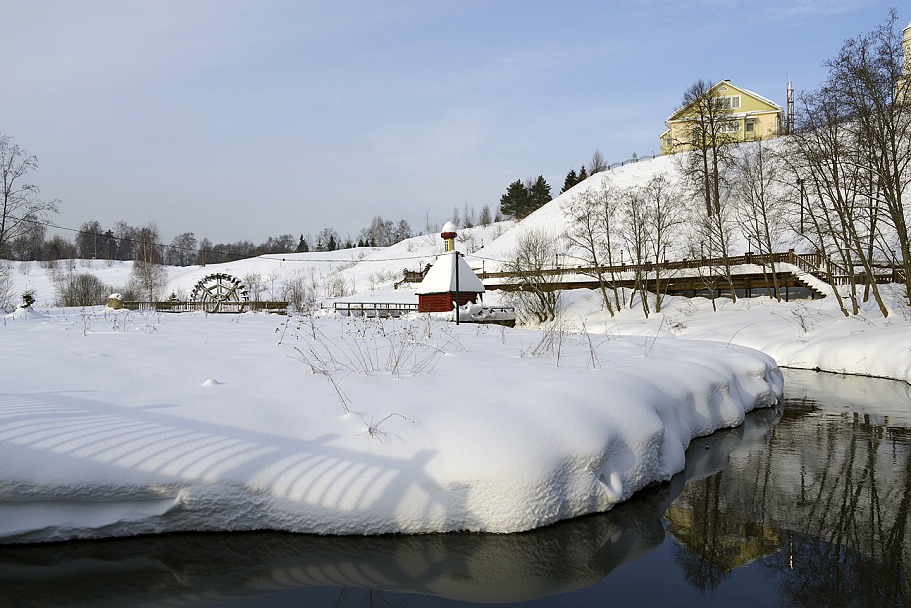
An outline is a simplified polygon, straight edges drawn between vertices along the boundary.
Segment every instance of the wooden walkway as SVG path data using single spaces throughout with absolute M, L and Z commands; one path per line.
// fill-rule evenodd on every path
M 725 267 L 730 267 L 733 288 L 750 296 L 754 290 L 772 292 L 774 284 L 770 270 L 774 267 L 778 286 L 788 295 L 790 289 L 798 288 L 808 291 L 812 297 L 825 297 L 825 293 L 819 290 L 820 283 L 842 285 L 849 284 L 851 279 L 847 271 L 819 254 L 797 254 L 792 250 L 787 252 L 761 255 L 749 253 L 727 258 L 709 258 L 637 265 L 626 264 L 598 267 L 586 266 L 562 267 L 540 270 L 539 276 L 554 278 L 547 286 L 555 290 L 586 288 L 599 288 L 599 274 L 608 286 L 632 288 L 644 283 L 646 288 L 652 291 L 658 276 L 662 293 L 696 296 L 731 291 L 725 276 Z M 497 289 L 508 291 L 521 289 L 520 275 L 510 272 L 484 272 L 478 274 L 487 290 Z M 878 283 L 904 282 L 904 278 L 896 267 L 887 266 L 873 278 Z M 853 278 L 861 284 L 866 279 L 862 273 Z

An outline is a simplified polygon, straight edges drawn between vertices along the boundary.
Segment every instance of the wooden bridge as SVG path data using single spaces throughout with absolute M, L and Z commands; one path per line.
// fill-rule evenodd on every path
M 591 266 L 557 267 L 534 272 L 545 282 L 548 289 L 558 290 L 599 287 L 599 276 L 607 286 L 633 288 L 643 285 L 652 292 L 657 280 L 662 293 L 690 296 L 720 294 L 731 289 L 743 292 L 749 297 L 755 289 L 772 292 L 776 283 L 787 299 L 791 289 L 803 289 L 815 298 L 827 295 L 820 289 L 824 284 L 848 285 L 853 278 L 846 270 L 820 254 L 798 254 L 791 250 L 783 253 L 761 254 L 746 253 L 742 256 L 706 258 L 657 263 L 625 264 L 596 267 Z M 487 290 L 514 291 L 522 288 L 521 273 L 509 272 L 480 272 L 479 276 Z M 906 282 L 899 269 L 890 264 L 881 266 L 873 278 L 876 283 Z M 867 280 L 864 273 L 854 273 L 853 280 L 862 285 Z M 730 268 L 731 281 L 729 285 L 725 271 Z

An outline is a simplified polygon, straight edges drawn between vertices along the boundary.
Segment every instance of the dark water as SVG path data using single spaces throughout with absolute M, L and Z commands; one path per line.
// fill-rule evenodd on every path
M 693 441 L 685 472 L 606 514 L 582 518 L 525 534 L 502 536 L 470 534 L 341 538 L 268 533 L 188 535 L 0 548 L 0 606 L 44 607 L 83 606 L 451 606 L 482 603 L 508 603 L 523 606 L 910 606 L 911 598 L 911 387 L 905 383 L 788 371 L 786 401 L 777 408 L 751 414 L 743 426 Z

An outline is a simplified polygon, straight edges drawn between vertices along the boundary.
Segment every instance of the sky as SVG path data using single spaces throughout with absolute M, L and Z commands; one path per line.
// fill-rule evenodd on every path
M 511 181 L 544 175 L 556 196 L 568 171 L 588 164 L 596 148 L 608 163 L 656 153 L 665 118 L 677 107 L 685 89 L 697 79 L 729 80 L 784 105 L 788 80 L 798 91 L 815 89 L 826 74 L 823 64 L 846 40 L 884 23 L 895 0 L 768 0 L 762 4 L 737 0 L 629 0 L 558 3 L 528 0 L 413 0 L 322 2 L 267 0 L 134 1 L 0 0 L 4 31 L 0 45 L 4 73 L 0 103 L 0 131 L 37 158 L 40 167 L 30 177 L 45 198 L 62 201 L 54 224 L 73 229 L 93 219 L 107 229 L 120 219 L 136 227 L 155 222 L 165 242 L 185 231 L 216 242 L 258 241 L 281 234 L 314 235 L 327 226 L 354 238 L 377 214 L 388 220 L 406 219 L 416 232 L 443 224 L 458 209 L 494 209 Z M 908 8 L 899 8 L 899 28 L 911 18 Z

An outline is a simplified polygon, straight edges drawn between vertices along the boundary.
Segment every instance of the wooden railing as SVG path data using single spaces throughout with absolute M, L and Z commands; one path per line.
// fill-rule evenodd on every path
M 603 276 L 620 275 L 624 273 L 651 273 L 657 271 L 706 268 L 722 268 L 728 266 L 752 265 L 769 266 L 778 263 L 786 263 L 791 264 L 823 281 L 841 285 L 848 284 L 851 279 L 850 272 L 818 253 L 797 254 L 792 250 L 785 252 L 762 254 L 747 253 L 740 256 L 703 258 L 687 260 L 657 262 L 646 262 L 642 264 L 625 264 L 602 266 L 571 266 L 540 269 L 535 272 L 544 276 L 560 276 L 572 273 L 590 276 Z M 890 265 L 880 265 L 888 271 L 875 273 L 874 278 L 877 283 L 906 282 L 900 270 Z M 507 279 L 517 277 L 515 272 L 482 272 L 478 275 L 482 281 L 489 279 Z M 865 275 L 862 271 L 854 273 L 854 280 L 859 283 L 865 282 Z
M 123 301 L 123 308 L 129 310 L 179 313 L 184 312 L 205 312 L 215 314 L 249 312 L 247 311 L 262 312 L 287 313 L 289 303 L 282 301 L 249 301 L 235 302 L 185 301 L 168 300 L 159 302 L 139 301 Z
M 418 303 L 393 303 L 371 302 L 334 302 L 333 307 L 339 313 L 348 316 L 389 317 L 398 317 L 406 313 L 418 311 Z

